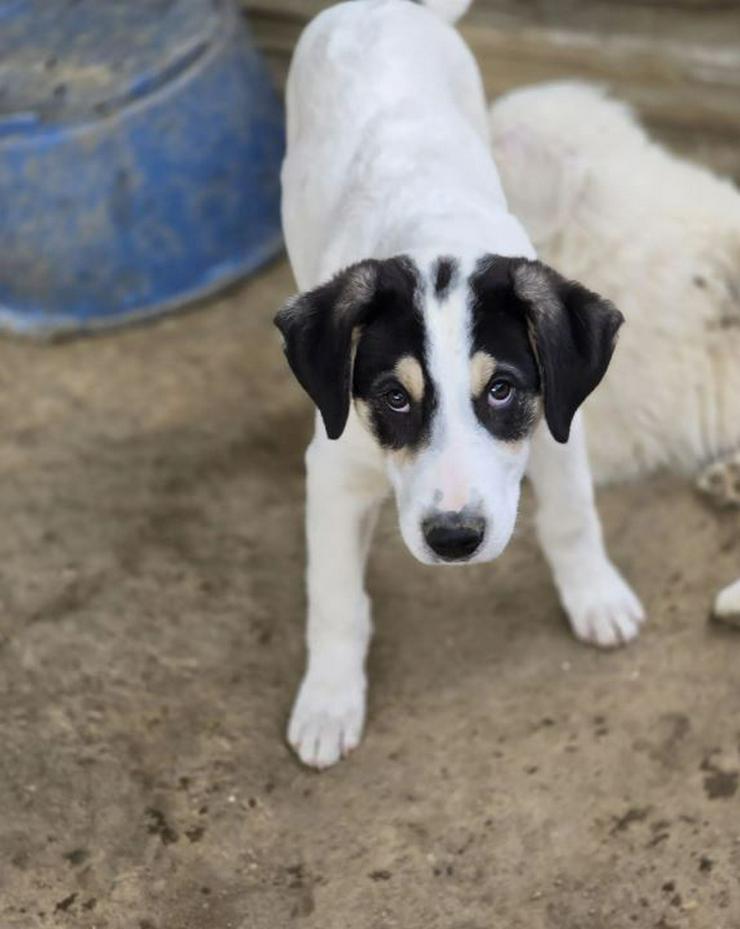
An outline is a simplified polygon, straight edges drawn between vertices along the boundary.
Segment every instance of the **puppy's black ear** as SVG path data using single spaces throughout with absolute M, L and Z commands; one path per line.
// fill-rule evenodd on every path
M 376 307 L 381 262 L 367 259 L 344 270 L 326 284 L 292 299 L 276 314 L 275 321 L 285 340 L 285 354 L 296 378 L 319 409 L 329 438 L 338 439 L 345 427 L 349 412 L 352 360 L 353 334 L 357 327 L 368 321 Z
M 567 442 L 573 417 L 582 403 L 600 382 L 606 372 L 615 347 L 617 333 L 624 319 L 621 313 L 608 301 L 575 282 L 568 281 L 541 262 L 522 260 L 511 263 L 511 277 L 515 294 L 525 303 L 530 337 L 539 368 L 544 398 L 545 417 L 553 437 L 560 443 Z

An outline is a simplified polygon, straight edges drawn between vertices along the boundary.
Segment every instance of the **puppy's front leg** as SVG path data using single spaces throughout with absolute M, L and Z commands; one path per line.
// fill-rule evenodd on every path
M 529 472 L 538 500 L 537 527 L 541 545 L 552 570 L 561 601 L 577 638 L 600 647 L 613 647 L 635 638 L 644 619 L 644 611 L 638 599 L 609 559 L 604 547 L 601 527 L 595 504 L 582 420 L 579 412 L 573 422 L 569 440 L 565 445 L 555 442 L 544 423 L 540 424 L 533 438 Z
M 307 581 L 308 603 L 307 640 L 307 668 L 293 708 L 288 730 L 288 740 L 304 763 L 319 768 L 329 767 L 359 744 L 365 715 L 366 690 L 365 659 L 371 633 L 370 602 L 364 588 L 364 569 L 380 502 L 388 490 L 384 475 L 362 461 L 342 442 L 329 442 L 320 426 L 306 456 L 307 474 L 307 538 L 308 558 Z

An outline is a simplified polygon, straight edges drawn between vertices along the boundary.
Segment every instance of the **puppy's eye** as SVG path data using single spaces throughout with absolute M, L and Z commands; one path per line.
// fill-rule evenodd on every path
M 384 392 L 382 399 L 389 408 L 395 412 L 402 413 L 410 412 L 410 403 L 409 398 L 405 391 L 399 387 L 394 387 Z
M 514 394 L 514 386 L 507 380 L 499 378 L 493 381 L 490 386 L 488 392 L 488 402 L 491 407 L 496 408 L 507 406 Z

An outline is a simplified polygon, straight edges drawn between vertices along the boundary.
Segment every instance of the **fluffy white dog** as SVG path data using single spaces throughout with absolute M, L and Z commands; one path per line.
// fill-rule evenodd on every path
M 608 99 L 601 89 L 578 83 L 556 83 L 517 90 L 500 99 L 490 110 L 494 152 L 511 210 L 522 220 L 542 259 L 616 301 L 628 321 L 620 337 L 620 346 L 604 383 L 586 405 L 589 451 L 596 479 L 605 482 L 646 474 L 663 467 L 698 476 L 699 486 L 721 504 L 740 505 L 740 192 L 730 183 L 668 152 L 650 139 L 624 104 Z M 720 594 L 714 608 L 719 616 L 740 618 L 740 580 Z
M 289 723 L 289 740 L 303 761 L 319 768 L 333 763 L 359 743 L 365 714 L 365 659 L 372 625 L 363 574 L 378 505 L 388 493 L 394 493 L 402 537 L 410 551 L 425 564 L 480 562 L 497 557 L 507 544 L 514 526 L 522 477 L 527 469 L 538 497 L 538 533 L 575 635 L 598 646 L 614 646 L 637 636 L 643 608 L 607 556 L 596 511 L 578 408 L 606 371 L 622 316 L 610 303 L 539 262 L 520 223 L 507 208 L 491 152 L 486 108 L 479 72 L 468 48 L 450 22 L 468 3 L 437 0 L 426 6 L 404 0 L 353 0 L 327 9 L 307 27 L 296 48 L 287 86 L 288 146 L 283 172 L 283 218 L 288 252 L 301 293 L 277 315 L 288 362 L 321 414 L 307 455 L 308 665 Z

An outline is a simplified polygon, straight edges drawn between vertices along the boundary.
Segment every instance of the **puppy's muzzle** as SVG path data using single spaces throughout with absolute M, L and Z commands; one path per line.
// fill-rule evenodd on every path
M 437 512 L 426 518 L 422 524 L 422 530 L 426 543 L 433 553 L 445 561 L 461 561 L 471 558 L 481 545 L 485 534 L 486 522 L 482 517 L 474 516 L 464 512 Z

